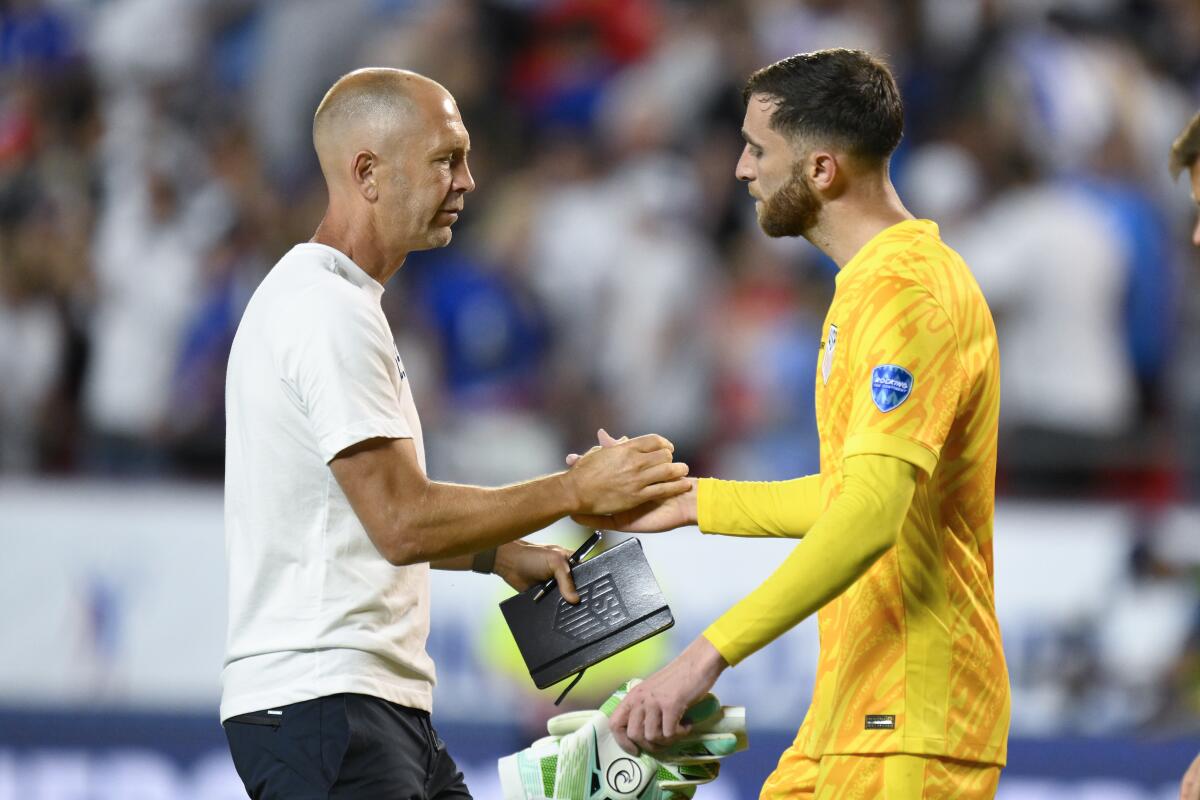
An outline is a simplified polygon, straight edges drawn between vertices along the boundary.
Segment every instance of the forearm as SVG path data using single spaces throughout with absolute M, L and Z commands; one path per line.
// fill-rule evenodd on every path
M 506 561 L 505 554 L 508 550 L 525 542 L 518 540 L 500 545 L 494 548 L 486 548 L 467 555 L 457 556 L 430 561 L 431 568 L 448 571 L 460 571 L 473 570 L 485 574 L 501 574 L 501 562 Z
M 465 571 L 471 569 L 472 563 L 474 558 L 473 554 L 464 555 L 434 560 L 430 562 L 430 566 L 435 569 L 450 571 Z
M 507 487 L 491 488 L 434 482 L 427 477 L 410 438 L 372 438 L 347 448 L 330 461 L 330 468 L 367 533 L 383 557 L 397 566 L 431 561 L 456 566 L 455 559 L 513 541 L 570 514 L 606 514 L 676 496 L 687 491 L 686 465 L 672 462 L 669 441 L 649 433 L 618 445 L 585 454 L 569 470 Z
M 765 582 L 710 626 L 703 634 L 730 664 L 735 664 L 765 646 L 843 592 L 894 545 L 915 491 L 916 468 L 906 462 L 886 456 L 864 455 L 847 459 L 842 492 L 780 567 Z
M 389 560 L 402 564 L 430 561 L 438 569 L 470 569 L 472 554 L 515 540 L 545 527 L 573 511 L 575 503 L 562 472 L 511 486 L 492 488 L 433 482 L 427 483 L 419 499 L 395 510 L 392 524 L 394 547 Z
M 705 478 L 699 481 L 697 504 L 697 522 L 702 532 L 736 536 L 801 538 L 810 530 L 818 519 L 821 509 L 820 475 L 811 475 L 787 481 L 767 482 L 728 481 Z

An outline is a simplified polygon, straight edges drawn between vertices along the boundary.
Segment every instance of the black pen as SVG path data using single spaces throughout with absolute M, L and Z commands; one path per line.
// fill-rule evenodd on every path
M 572 555 L 568 558 L 568 566 L 572 568 L 580 562 L 591 550 L 599 541 L 602 535 L 602 531 L 596 529 Z M 556 578 L 551 578 L 544 583 L 539 589 L 534 598 L 535 603 L 539 601 L 546 593 L 556 585 Z

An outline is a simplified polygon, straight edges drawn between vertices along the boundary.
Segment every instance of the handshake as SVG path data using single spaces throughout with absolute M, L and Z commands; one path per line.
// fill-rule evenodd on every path
M 582 526 L 637 533 L 650 533 L 670 530 L 696 522 L 696 479 L 688 477 L 688 465 L 672 461 L 674 447 L 669 441 L 652 433 L 631 440 L 623 436 L 617 440 L 602 429 L 598 433 L 598 444 L 582 455 L 570 454 L 565 458 L 569 468 L 565 476 L 573 484 L 576 500 L 571 518 Z
M 609 719 L 629 690 L 639 682 L 635 680 L 622 685 L 598 710 L 572 712 L 552 717 L 547 724 L 549 735 L 533 743 L 529 748 L 498 760 L 503 800 L 684 800 L 694 797 L 697 787 L 716 779 L 722 758 L 747 748 L 744 707 L 723 706 L 711 692 L 690 707 L 682 720 L 691 727 L 684 737 L 661 750 L 631 756 L 619 746 L 609 730 Z

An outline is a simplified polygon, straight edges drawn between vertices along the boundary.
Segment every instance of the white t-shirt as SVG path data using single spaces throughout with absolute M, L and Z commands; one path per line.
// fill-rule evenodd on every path
M 393 566 L 376 550 L 327 464 L 346 447 L 372 437 L 412 438 L 422 469 L 426 468 L 419 420 L 405 372 L 380 305 L 383 287 L 343 254 L 322 244 L 298 244 L 278 262 L 253 295 L 239 326 L 231 351 L 226 384 L 227 436 L 225 491 L 226 552 L 229 586 L 229 624 L 220 718 L 344 692 L 367 694 L 417 709 L 430 710 L 435 667 L 424 649 L 429 627 L 429 565 Z

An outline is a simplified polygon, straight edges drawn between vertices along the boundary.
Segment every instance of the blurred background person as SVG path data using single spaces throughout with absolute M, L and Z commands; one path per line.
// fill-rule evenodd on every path
M 1170 174 L 1178 181 L 1180 174 L 1186 172 L 1193 203 L 1200 208 L 1200 168 L 1196 165 L 1200 156 L 1200 113 L 1197 113 L 1180 134 L 1171 147 L 1169 163 Z M 1180 800 L 1200 800 L 1200 756 L 1196 756 L 1181 782 Z M 1200 213 L 1197 218 L 1191 237 L 1192 244 L 1200 249 Z

